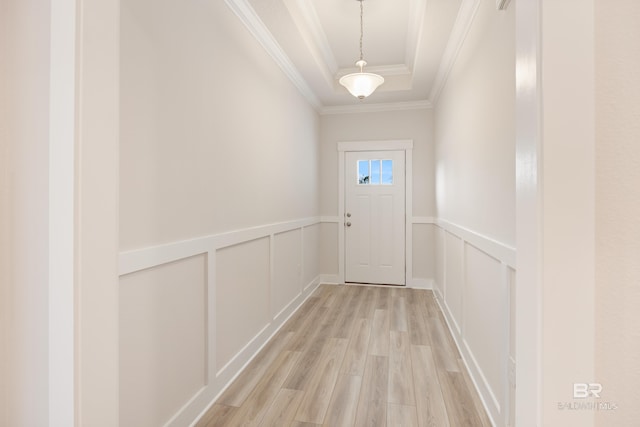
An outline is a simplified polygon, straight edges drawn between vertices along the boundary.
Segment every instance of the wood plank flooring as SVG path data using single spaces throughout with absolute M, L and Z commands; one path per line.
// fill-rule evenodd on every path
M 391 287 L 321 285 L 198 422 L 197 427 L 272 426 L 276 427 L 353 426 L 487 427 L 491 424 L 472 385 L 431 291 Z

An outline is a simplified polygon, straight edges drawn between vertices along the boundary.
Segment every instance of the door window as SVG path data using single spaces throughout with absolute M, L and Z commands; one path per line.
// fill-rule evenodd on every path
M 393 185 L 393 160 L 387 159 L 375 159 L 373 160 L 357 160 L 358 180 L 358 185 Z

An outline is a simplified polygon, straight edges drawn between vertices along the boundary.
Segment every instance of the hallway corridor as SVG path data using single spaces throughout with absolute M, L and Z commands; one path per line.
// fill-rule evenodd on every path
M 265 426 L 396 426 L 491 426 L 468 375 L 431 291 L 393 287 L 345 286 L 321 285 L 273 338 L 197 423 L 198 427 L 254 425 Z

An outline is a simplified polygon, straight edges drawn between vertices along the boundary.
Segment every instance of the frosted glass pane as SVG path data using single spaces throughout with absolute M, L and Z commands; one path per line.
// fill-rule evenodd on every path
M 381 161 L 379 160 L 371 160 L 371 184 L 374 185 L 378 185 L 380 184 L 381 172 Z
M 382 184 L 386 184 L 388 185 L 393 184 L 393 161 L 391 160 L 382 160 Z
M 369 162 L 368 160 L 359 160 L 358 163 L 358 183 L 361 184 L 369 184 L 370 179 Z

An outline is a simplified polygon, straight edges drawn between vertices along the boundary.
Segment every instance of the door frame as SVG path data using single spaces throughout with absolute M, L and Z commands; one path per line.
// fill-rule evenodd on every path
M 413 140 L 405 139 L 401 140 L 357 141 L 337 142 L 338 156 L 338 280 L 339 284 L 345 284 L 345 231 L 344 227 L 345 221 L 345 162 L 346 152 L 373 151 L 404 151 L 405 155 L 405 277 L 405 287 L 410 285 L 410 281 L 412 277 L 412 205 L 413 183 L 412 160 Z

